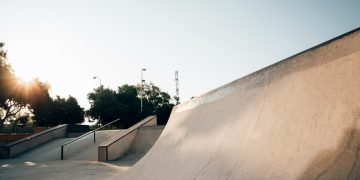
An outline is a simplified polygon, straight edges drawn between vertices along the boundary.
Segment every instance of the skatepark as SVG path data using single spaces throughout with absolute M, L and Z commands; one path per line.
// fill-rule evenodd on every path
M 360 28 L 350 32 L 307 50 L 190 100 L 175 107 L 164 130 L 149 130 L 145 122 L 127 130 L 105 131 L 98 134 L 99 141 L 90 145 L 84 141 L 91 141 L 91 136 L 83 139 L 76 148 L 68 150 L 63 161 L 59 157 L 60 148 L 52 149 L 72 139 L 59 138 L 8 159 L 0 159 L 0 179 L 160 179 L 292 179 L 358 179 L 360 175 L 359 153 L 360 145 Z M 112 143 L 107 142 L 116 137 L 120 140 L 114 151 L 106 150 L 106 159 L 103 153 Z M 108 160 L 120 151 L 119 157 Z M 124 135 L 132 140 L 123 139 Z M 137 151 L 140 157 L 136 159 Z

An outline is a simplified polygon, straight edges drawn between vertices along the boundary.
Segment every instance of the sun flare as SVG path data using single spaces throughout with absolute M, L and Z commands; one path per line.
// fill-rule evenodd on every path
M 23 84 L 27 84 L 31 83 L 34 79 L 38 78 L 32 71 L 27 68 L 22 68 L 22 66 L 18 67 L 15 67 L 14 70 L 15 75 L 17 78 L 19 83 Z
M 19 83 L 23 84 L 28 85 L 35 79 L 35 77 L 27 76 L 18 76 L 17 78 Z

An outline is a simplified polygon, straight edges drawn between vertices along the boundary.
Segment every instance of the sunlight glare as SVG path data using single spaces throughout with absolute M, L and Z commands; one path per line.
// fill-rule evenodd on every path
M 29 162 L 24 162 L 25 165 L 31 166 L 35 166 L 36 164 L 36 163 L 28 161 Z
M 27 85 L 31 84 L 32 80 L 33 82 L 35 78 L 36 80 L 36 76 L 31 73 L 32 72 L 27 71 L 26 72 L 23 68 L 22 71 L 18 70 L 19 71 L 15 71 L 15 76 L 16 74 L 19 83 L 22 84 Z
M 10 167 L 10 164 L 4 164 L 0 167 L 7 168 L 5 167 Z
M 17 78 L 19 82 L 19 83 L 27 85 L 31 83 L 35 78 L 28 76 L 24 76 L 26 77 L 19 77 Z

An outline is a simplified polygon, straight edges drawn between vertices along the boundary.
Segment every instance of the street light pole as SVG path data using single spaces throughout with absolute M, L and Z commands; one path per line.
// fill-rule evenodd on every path
M 102 87 L 102 83 L 100 77 L 98 76 L 94 76 L 93 79 L 98 79 L 99 81 L 100 87 Z
M 141 118 L 142 120 L 143 108 L 143 102 L 144 88 L 145 80 L 143 78 L 143 72 L 147 70 L 145 69 L 141 69 L 141 85 L 140 89 L 141 87 L 140 92 L 141 106 L 140 108 L 141 112 L 140 116 Z

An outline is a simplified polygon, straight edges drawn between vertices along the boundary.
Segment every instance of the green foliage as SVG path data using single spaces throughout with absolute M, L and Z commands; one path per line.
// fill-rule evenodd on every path
M 70 124 L 78 124 L 83 122 L 85 113 L 83 108 L 80 107 L 77 101 L 74 97 L 70 96 L 69 96 L 64 103 L 65 104 L 60 104 L 60 107 L 64 107 L 64 111 L 65 115 L 64 121 L 61 123 Z
M 40 81 L 36 78 L 31 84 L 31 88 L 28 92 L 28 103 L 30 104 L 32 112 L 34 115 L 34 119 L 36 120 L 36 124 L 42 126 L 51 126 L 52 123 L 48 123 L 50 115 L 51 115 L 51 108 L 53 107 L 51 103 L 52 99 L 49 94 L 49 85 Z
M 5 122 L 15 125 L 20 124 L 30 117 L 25 117 L 22 111 L 29 110 L 33 113 L 37 125 L 44 126 L 54 126 L 60 124 L 74 124 L 84 122 L 84 111 L 78 104 L 77 100 L 73 97 L 70 96 L 67 100 L 59 97 L 52 99 L 49 94 L 49 85 L 40 81 L 39 79 L 34 79 L 30 82 L 26 84 L 24 83 L 19 83 L 19 81 L 16 77 L 10 65 L 7 61 L 6 52 L 3 48 L 4 44 L 0 42 L 0 129 L 2 128 Z
M 54 99 L 50 98 L 46 101 L 42 101 L 33 108 L 33 112 L 35 116 L 37 126 L 43 126 L 50 127 L 55 126 L 61 124 L 75 124 L 82 123 L 84 120 L 84 109 L 79 106 L 77 101 L 74 97 L 70 96 L 66 99 L 58 96 Z
M 99 123 L 103 125 L 110 122 L 120 117 L 121 121 L 120 127 L 121 126 L 125 128 L 130 126 L 141 120 L 141 117 L 146 117 L 150 115 L 158 115 L 158 121 L 164 124 L 166 123 L 171 111 L 173 104 L 170 103 L 171 97 L 167 93 L 163 92 L 156 86 L 152 84 L 146 85 L 145 93 L 143 99 L 143 111 L 142 116 L 140 110 L 140 97 L 138 92 L 140 92 L 140 87 L 129 85 L 127 84 L 117 88 L 119 89 L 116 91 L 106 88 L 104 89 L 102 86 L 96 89 L 92 92 L 88 94 L 88 98 L 91 105 L 90 109 L 86 112 L 86 116 L 95 119 L 100 119 Z
M 170 116 L 172 110 L 174 106 L 173 104 L 165 104 L 160 107 L 156 109 L 156 112 L 158 124 L 163 125 L 165 125 L 167 122 Z
M 3 49 L 4 43 L 0 43 L 0 129 L 5 122 L 9 122 L 12 120 L 16 119 L 16 117 L 21 110 L 27 106 L 26 100 L 23 95 L 25 87 L 18 83 L 18 82 L 9 63 L 7 61 L 6 55 L 6 51 Z
M 31 118 L 29 114 L 24 114 L 26 115 L 23 115 L 19 117 L 14 121 L 16 125 L 23 126 L 27 124 L 30 120 Z
M 137 96 L 139 95 L 135 86 L 127 85 L 127 84 L 120 87 L 118 87 L 117 96 L 117 100 L 123 104 L 123 105 L 127 106 L 127 110 L 126 115 L 122 117 L 122 123 L 123 123 L 125 127 L 127 127 L 131 125 L 135 122 L 136 122 L 141 119 L 140 110 L 140 100 Z
M 174 105 L 174 104 L 170 103 L 171 99 L 171 97 L 168 93 L 164 92 L 161 91 L 159 87 L 156 86 L 152 83 L 145 85 L 145 90 L 144 101 L 145 99 L 144 107 L 146 107 L 151 110 L 151 113 L 144 111 L 144 117 L 148 116 L 149 115 L 157 115 L 158 124 L 166 124 L 169 118 L 172 109 Z M 148 114 L 145 113 L 150 113 Z
M 91 105 L 90 109 L 86 112 L 86 116 L 90 117 L 93 119 L 98 119 L 100 124 L 104 125 L 118 118 L 121 118 L 123 122 L 123 126 L 128 124 L 127 120 L 129 120 L 134 113 L 130 111 L 133 103 L 134 98 L 133 100 L 134 92 L 130 90 L 132 89 L 127 87 L 119 88 L 118 92 L 107 88 L 105 90 L 102 86 L 87 95 Z
M 180 98 L 178 96 L 174 96 L 175 104 L 178 105 L 180 104 Z

